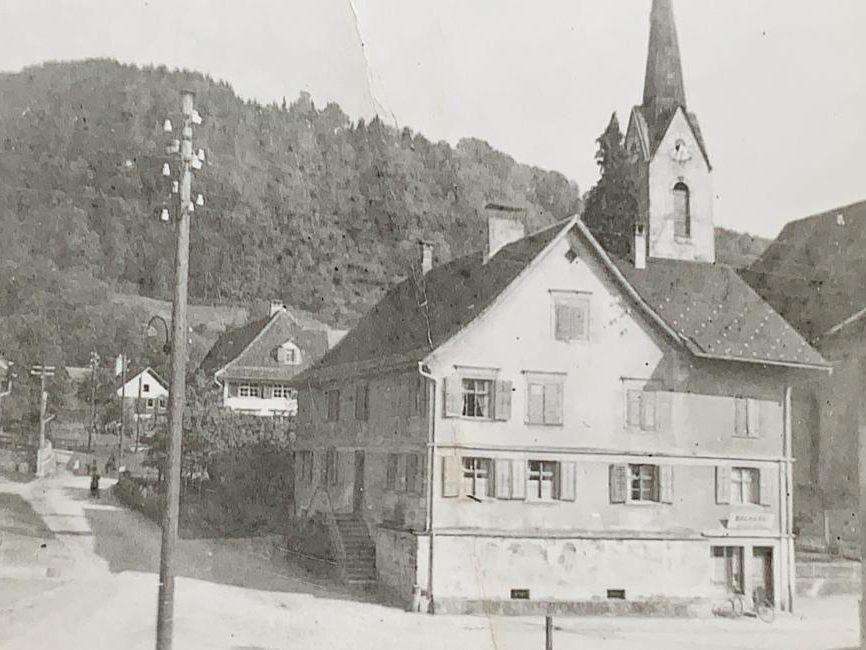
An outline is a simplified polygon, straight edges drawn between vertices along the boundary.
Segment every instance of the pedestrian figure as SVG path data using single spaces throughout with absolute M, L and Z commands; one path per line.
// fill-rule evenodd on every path
M 90 489 L 91 497 L 99 499 L 100 497 L 99 490 L 99 486 L 100 476 L 95 466 L 91 475 Z

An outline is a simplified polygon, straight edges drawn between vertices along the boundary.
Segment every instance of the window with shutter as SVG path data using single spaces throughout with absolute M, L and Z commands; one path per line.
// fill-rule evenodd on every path
M 739 397 L 735 399 L 735 435 L 742 437 L 755 437 L 758 435 L 760 419 L 759 401 L 754 399 Z
M 553 306 L 553 324 L 554 338 L 559 341 L 584 341 L 589 339 L 589 313 L 590 297 L 587 293 L 551 291 Z
M 526 373 L 527 389 L 527 407 L 526 420 L 527 424 L 550 425 L 561 425 L 563 421 L 563 400 L 565 376 L 556 374 L 544 373 Z
M 628 465 L 622 464 L 617 464 L 609 466 L 609 484 L 610 502 L 613 504 L 619 504 L 626 503 L 627 499 L 628 483 Z
M 754 468 L 734 467 L 730 469 L 731 484 L 730 499 L 731 504 L 758 504 L 761 498 L 760 481 L 760 471 Z
M 455 456 L 443 456 L 442 461 L 443 482 L 442 487 L 442 496 L 448 498 L 458 497 L 460 494 L 461 470 L 460 458 Z

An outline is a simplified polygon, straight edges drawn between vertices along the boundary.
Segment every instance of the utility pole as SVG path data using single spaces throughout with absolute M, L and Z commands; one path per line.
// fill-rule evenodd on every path
M 175 283 L 172 316 L 171 370 L 169 394 L 169 423 L 166 468 L 165 504 L 163 513 L 156 644 L 157 650 L 170 650 L 172 646 L 176 550 L 179 510 L 183 414 L 185 405 L 185 383 L 187 344 L 187 330 L 186 319 L 189 260 L 190 214 L 193 210 L 191 195 L 192 168 L 201 161 L 203 154 L 194 159 L 192 147 L 192 125 L 200 122 L 200 117 L 194 109 L 194 93 L 185 89 L 182 93 L 183 128 L 179 151 L 181 167 L 179 212 L 177 222 Z M 165 131 L 171 131 L 171 123 L 166 120 Z
M 857 401 L 859 448 L 858 452 L 859 478 L 859 534 L 861 565 L 861 580 L 859 609 L 860 629 L 860 650 L 866 650 L 866 401 L 861 397 Z M 866 384 L 866 358 L 859 358 L 857 372 L 858 381 L 857 385 L 861 388 Z
M 127 358 L 124 352 L 121 355 L 121 392 L 120 415 L 120 425 L 118 449 L 117 470 L 119 471 L 123 464 L 123 443 L 125 431 L 125 426 L 126 420 L 125 416 L 126 406 L 126 384 Z
M 38 364 L 31 366 L 30 375 L 40 377 L 40 403 L 39 426 L 39 450 L 45 447 L 45 426 L 48 421 L 46 417 L 47 405 L 47 378 L 54 376 L 56 370 L 54 366 L 41 365 Z
M 96 351 L 92 351 L 90 355 L 91 381 L 90 428 L 88 432 L 87 452 L 89 455 L 92 451 L 92 438 L 95 431 L 96 423 L 96 404 L 95 400 L 96 394 L 96 370 L 99 363 L 99 356 Z
M 135 441 L 135 449 L 137 454 L 140 438 L 141 403 L 142 397 L 142 376 L 143 372 L 140 372 L 138 376 L 138 392 L 136 404 L 136 418 Z

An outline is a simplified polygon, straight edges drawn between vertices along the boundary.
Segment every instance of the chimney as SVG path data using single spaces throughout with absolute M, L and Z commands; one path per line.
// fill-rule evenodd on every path
M 487 246 L 485 250 L 484 263 L 488 262 L 499 250 L 508 245 L 525 237 L 525 226 L 523 218 L 526 211 L 522 208 L 491 203 L 486 206 L 487 216 Z M 515 215 L 522 214 L 520 218 Z
M 645 226 L 642 224 L 636 224 L 634 228 L 633 258 L 635 268 L 641 270 L 646 268 L 647 256 L 647 243 L 645 230 Z
M 433 267 L 433 259 L 434 243 L 427 241 L 419 240 L 420 256 L 421 269 L 422 275 L 426 275 Z
M 269 313 L 269 317 L 273 317 L 275 314 L 288 310 L 285 304 L 278 300 L 272 300 L 270 303 Z

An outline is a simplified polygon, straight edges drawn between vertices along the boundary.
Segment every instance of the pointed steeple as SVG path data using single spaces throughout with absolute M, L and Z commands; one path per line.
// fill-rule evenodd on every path
M 686 100 L 676 26 L 674 20 L 672 0 L 653 0 L 651 15 L 651 24 L 645 82 L 643 106 L 661 112 L 681 106 L 686 108 Z

